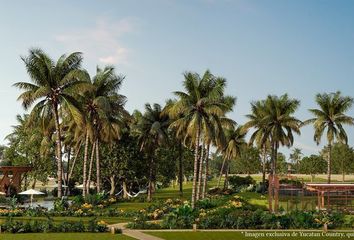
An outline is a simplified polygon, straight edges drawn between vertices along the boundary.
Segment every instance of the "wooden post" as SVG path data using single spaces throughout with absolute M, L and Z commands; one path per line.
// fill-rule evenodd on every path
M 197 224 L 193 224 L 193 231 L 196 232 L 197 230 Z

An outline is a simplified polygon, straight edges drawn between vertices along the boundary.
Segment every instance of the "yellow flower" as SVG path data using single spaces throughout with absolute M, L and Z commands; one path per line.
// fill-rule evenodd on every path
M 98 221 L 97 224 L 100 225 L 107 225 L 107 223 L 105 221 L 101 220 L 102 221 Z

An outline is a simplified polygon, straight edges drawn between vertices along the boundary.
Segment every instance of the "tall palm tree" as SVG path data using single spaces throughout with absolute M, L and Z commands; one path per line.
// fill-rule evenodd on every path
M 113 66 L 107 66 L 103 69 L 97 67 L 96 75 L 92 79 L 91 85 L 92 90 L 88 92 L 84 95 L 82 100 L 86 114 L 86 123 L 85 132 L 86 138 L 83 170 L 84 172 L 84 189 L 83 193 L 87 191 L 86 184 L 86 174 L 88 154 L 88 146 L 91 138 L 92 146 L 96 148 L 91 151 L 96 153 L 96 181 L 97 192 L 101 191 L 100 174 L 99 141 L 101 140 L 109 143 L 120 138 L 121 130 L 124 124 L 123 118 L 129 115 L 127 111 L 123 108 L 126 102 L 126 97 L 118 93 L 124 79 L 124 77 L 116 74 Z
M 213 76 L 210 71 L 206 71 L 201 78 L 199 74 L 191 72 L 187 72 L 183 75 L 185 79 L 182 83 L 186 92 L 180 91 L 173 92 L 178 98 L 177 102 L 171 107 L 169 111 L 171 118 L 176 120 L 170 125 L 176 129 L 178 135 L 182 131 L 186 130 L 186 137 L 189 136 L 194 144 L 195 152 L 193 180 L 192 197 L 191 205 L 194 209 L 196 199 L 198 171 L 198 161 L 200 153 L 199 150 L 201 141 L 201 137 L 206 134 L 202 131 L 205 129 L 211 134 L 213 130 L 213 125 L 211 121 L 211 115 L 221 116 L 230 109 L 230 104 L 225 103 L 224 99 L 224 92 L 226 81 L 224 78 Z M 235 98 L 231 98 L 235 102 Z
M 76 52 L 69 55 L 62 55 L 56 63 L 44 52 L 40 49 L 30 49 L 28 57 L 21 57 L 24 63 L 27 71 L 31 79 L 31 83 L 27 82 L 19 82 L 13 85 L 24 91 L 18 98 L 22 103 L 23 107 L 27 110 L 34 104 L 31 115 L 49 115 L 53 116 L 55 120 L 56 138 L 57 180 L 58 178 L 58 197 L 62 197 L 62 154 L 61 133 L 59 113 L 60 106 L 74 116 L 75 121 L 82 122 L 82 116 L 75 98 L 76 94 L 88 89 L 85 83 L 88 81 L 88 75 L 85 71 L 81 69 L 82 57 L 81 53 Z
M 241 126 L 236 127 L 238 128 L 230 128 L 225 130 L 226 143 L 225 147 L 221 150 L 224 159 L 220 173 L 218 184 L 219 185 L 221 177 L 223 172 L 225 172 L 225 176 L 224 189 L 228 189 L 228 175 L 230 163 L 231 159 L 235 159 L 241 155 L 241 150 L 246 144 L 245 137 L 247 133 L 243 127 Z
M 157 147 L 162 145 L 168 143 L 168 128 L 170 123 L 169 118 L 166 114 L 163 114 L 161 105 L 155 103 L 152 107 L 149 103 L 145 105 L 145 110 L 144 114 L 136 113 L 135 115 L 139 116 L 137 124 L 135 127 L 135 131 L 138 137 L 138 140 L 141 150 L 144 150 L 150 159 L 149 170 L 148 202 L 152 200 L 153 184 L 155 175 L 154 171 L 155 171 L 156 160 L 155 151 Z
M 301 103 L 298 100 L 289 98 L 287 94 L 280 96 L 281 97 L 270 95 L 268 96 L 264 103 L 264 115 L 263 122 L 266 126 L 266 133 L 265 139 L 269 138 L 270 140 L 272 151 L 272 181 L 270 181 L 270 194 L 274 196 L 275 201 L 274 206 L 274 210 L 277 211 L 278 207 L 278 192 L 274 184 L 275 184 L 276 166 L 278 154 L 278 150 L 280 145 L 290 147 L 292 146 L 294 141 L 293 132 L 300 134 L 300 127 L 302 122 L 295 117 L 293 115 Z M 272 211 L 271 200 L 269 206 Z
M 315 100 L 320 109 L 312 109 L 308 110 L 314 115 L 314 117 L 304 122 L 304 124 L 313 124 L 315 132 L 314 135 L 314 141 L 318 144 L 320 143 L 322 136 L 327 128 L 326 135 L 327 135 L 328 147 L 327 178 L 327 182 L 330 183 L 331 181 L 331 152 L 333 143 L 335 139 L 339 142 L 347 144 L 348 138 L 343 126 L 344 125 L 354 125 L 354 120 L 351 116 L 345 115 L 348 110 L 352 107 L 354 101 L 352 97 L 346 96 L 342 96 L 340 92 L 338 91 L 334 93 L 329 93 L 317 94 Z
M 262 188 L 263 194 L 265 191 L 265 185 L 266 165 L 268 148 L 270 144 L 270 140 L 266 123 L 263 120 L 265 116 L 265 100 L 261 101 L 255 101 L 251 103 L 251 113 L 245 116 L 250 120 L 243 125 L 245 130 L 254 129 L 254 131 L 251 135 L 249 140 L 249 144 L 252 145 L 255 143 L 259 149 L 262 149 L 263 160 L 262 169 Z

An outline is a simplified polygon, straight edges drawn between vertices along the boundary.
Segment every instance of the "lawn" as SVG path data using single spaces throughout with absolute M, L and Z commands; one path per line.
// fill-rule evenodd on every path
M 270 240 L 274 239 L 281 240 L 287 240 L 291 239 L 296 240 L 305 240 L 313 239 L 317 240 L 324 239 L 329 240 L 350 239 L 354 236 L 354 232 L 348 233 L 343 232 L 343 237 L 337 236 L 321 236 L 322 233 L 318 231 L 310 232 L 302 232 L 302 234 L 310 234 L 312 233 L 320 236 L 306 236 L 300 237 L 301 231 L 283 231 L 285 232 L 266 231 L 254 232 L 250 231 L 246 233 L 251 234 L 257 234 L 262 233 L 267 234 L 288 234 L 291 236 L 285 236 L 283 237 L 271 235 L 267 237 L 258 236 L 257 238 L 254 236 L 245 236 L 245 233 L 241 232 L 210 232 L 206 232 L 145 232 L 145 233 L 168 240 L 187 240 L 191 239 L 196 240 L 231 240 L 235 239 L 240 240 L 245 239 L 252 240 L 250 239 L 265 240 Z M 334 232 L 330 232 L 327 234 L 339 234 Z
M 121 234 L 119 234 L 113 235 L 108 233 L 38 233 L 34 234 L 0 234 L 0 239 L 3 240 L 69 240 L 73 239 L 78 240 L 98 240 L 96 239 L 103 240 L 130 240 L 135 239 Z

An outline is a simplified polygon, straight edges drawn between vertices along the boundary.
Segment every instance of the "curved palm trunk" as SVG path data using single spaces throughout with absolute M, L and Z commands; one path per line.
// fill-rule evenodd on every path
M 328 184 L 331 183 L 331 156 L 332 146 L 331 142 L 329 142 L 328 147 L 329 148 L 328 153 L 327 169 L 327 182 Z
M 56 143 L 57 161 L 57 171 L 58 189 L 58 198 L 61 198 L 62 196 L 62 165 L 61 140 L 61 132 L 59 122 L 58 106 L 57 104 L 53 104 L 53 108 L 55 120 L 56 136 Z
M 203 171 L 204 154 L 205 150 L 204 152 L 204 141 L 202 144 L 200 156 L 199 165 L 198 176 L 197 191 L 196 196 L 196 200 L 199 200 L 201 196 L 201 187 Z
M 218 181 L 217 186 L 218 189 L 220 186 L 222 176 L 224 171 L 226 160 L 226 158 L 224 157 L 220 172 Z
M 95 144 L 96 150 L 96 179 L 97 193 L 100 193 L 101 192 L 101 188 L 100 173 L 100 165 L 99 148 L 99 141 L 97 138 L 96 142 L 96 146 Z
M 224 184 L 224 190 L 227 190 L 228 188 L 228 180 L 230 165 L 230 161 L 228 161 L 225 163 L 226 165 L 225 177 Z
M 205 170 L 203 182 L 203 185 L 202 198 L 206 198 L 205 197 L 207 190 L 207 184 L 209 169 L 209 158 L 210 144 L 208 144 L 207 147 L 205 158 Z
M 76 161 L 80 152 L 81 146 L 82 146 L 82 142 L 80 140 L 80 143 L 75 154 L 72 165 L 69 172 L 68 177 L 68 181 L 66 182 L 69 182 L 72 176 L 74 168 L 75 168 Z
M 91 180 L 92 170 L 94 158 L 95 148 L 96 143 L 95 145 L 95 142 L 92 146 L 91 157 L 89 167 L 89 171 L 88 176 L 86 190 L 87 188 L 87 193 L 89 193 L 91 185 Z
M 85 197 L 87 193 L 87 187 L 86 189 L 87 181 L 87 167 L 88 151 L 89 140 L 88 129 L 86 132 L 85 146 L 84 153 L 83 171 L 83 196 Z
M 199 150 L 200 132 L 200 128 L 198 125 L 197 134 L 196 132 L 195 147 L 195 151 L 194 168 L 193 181 L 192 194 L 191 207 L 193 208 L 195 207 L 196 195 L 196 188 L 197 180 L 198 164 Z

